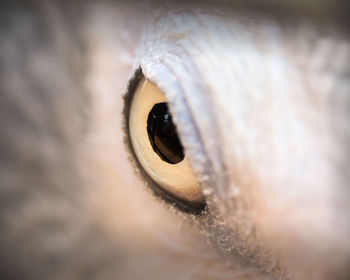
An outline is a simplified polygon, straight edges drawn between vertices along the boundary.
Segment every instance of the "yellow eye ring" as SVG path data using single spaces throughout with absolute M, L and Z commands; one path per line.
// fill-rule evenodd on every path
M 129 130 L 131 142 L 135 153 L 138 160 L 144 169 L 153 180 L 167 193 L 177 199 L 190 202 L 198 203 L 204 200 L 203 194 L 189 164 L 186 154 L 182 157 L 178 157 L 174 163 L 168 161 L 157 152 L 151 139 L 150 133 L 150 113 L 157 105 L 166 103 L 167 101 L 165 96 L 155 84 L 144 78 L 140 81 L 134 94 L 131 105 L 129 119 Z

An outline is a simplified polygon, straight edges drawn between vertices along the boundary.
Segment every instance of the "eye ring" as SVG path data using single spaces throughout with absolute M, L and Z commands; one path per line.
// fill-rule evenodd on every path
M 155 150 L 150 138 L 149 127 L 149 121 L 150 113 L 155 106 L 161 104 L 166 104 L 167 101 L 165 96 L 156 85 L 145 78 L 141 77 L 131 98 L 129 112 L 127 116 L 130 145 L 136 157 L 139 164 L 143 170 L 151 179 L 160 190 L 171 200 L 196 208 L 203 208 L 205 204 L 204 200 L 204 196 L 201 190 L 190 165 L 186 153 L 184 153 L 183 159 L 173 163 L 165 161 Z

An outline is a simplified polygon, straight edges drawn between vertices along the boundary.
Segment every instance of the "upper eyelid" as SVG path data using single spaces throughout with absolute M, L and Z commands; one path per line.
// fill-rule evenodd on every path
M 200 183 L 205 193 L 217 193 L 220 198 L 225 199 L 228 182 L 225 172 L 226 169 L 223 163 L 220 146 L 221 141 L 215 114 L 211 105 L 210 95 L 203 93 L 209 93 L 210 89 L 207 86 L 206 82 L 202 77 L 199 70 L 189 54 L 187 54 L 186 48 L 176 42 L 172 43 L 168 41 L 164 46 L 161 41 L 156 41 L 161 47 L 156 46 L 138 61 L 144 74 L 159 87 L 166 95 L 169 102 L 169 106 L 179 131 L 180 137 L 186 149 L 190 156 L 189 160 Z M 191 79 L 185 78 L 187 77 L 194 77 Z
M 221 173 L 224 169 L 221 164 L 222 162 L 219 149 L 220 136 L 216 130 L 215 116 L 208 98 L 203 92 L 208 92 L 206 85 L 197 71 L 196 66 L 192 63 L 190 58 L 184 57 L 184 59 L 172 61 L 160 62 L 162 56 L 167 57 L 167 53 L 161 52 L 155 52 L 142 59 L 140 63 L 143 72 L 147 77 L 157 84 L 167 97 L 170 109 L 178 129 L 181 139 L 186 151 L 189 155 L 189 159 L 195 174 L 201 185 L 202 189 L 205 193 L 212 193 L 213 191 L 224 177 Z M 182 79 L 187 75 L 196 77 L 187 82 Z M 189 73 L 188 70 L 194 71 Z M 201 107 L 201 110 L 196 109 Z

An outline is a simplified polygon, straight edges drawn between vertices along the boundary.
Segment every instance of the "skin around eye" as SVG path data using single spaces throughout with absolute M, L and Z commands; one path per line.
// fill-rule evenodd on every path
M 181 142 L 178 137 L 175 126 L 167 107 L 167 101 L 165 96 L 156 85 L 144 78 L 139 83 L 133 98 L 130 110 L 129 123 L 130 138 L 135 153 L 138 160 L 144 169 L 148 174 L 159 186 L 163 191 L 177 199 L 187 202 L 204 202 L 203 194 L 189 164 L 188 159 L 184 152 Z

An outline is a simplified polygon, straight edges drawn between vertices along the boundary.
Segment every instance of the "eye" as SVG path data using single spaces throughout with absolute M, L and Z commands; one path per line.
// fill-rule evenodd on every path
M 192 205 L 203 205 L 204 197 L 190 165 L 183 146 L 180 139 L 174 122 L 165 96 L 155 84 L 142 77 L 133 96 L 129 116 L 129 135 L 131 144 L 138 161 L 145 171 L 161 190 L 173 199 Z

